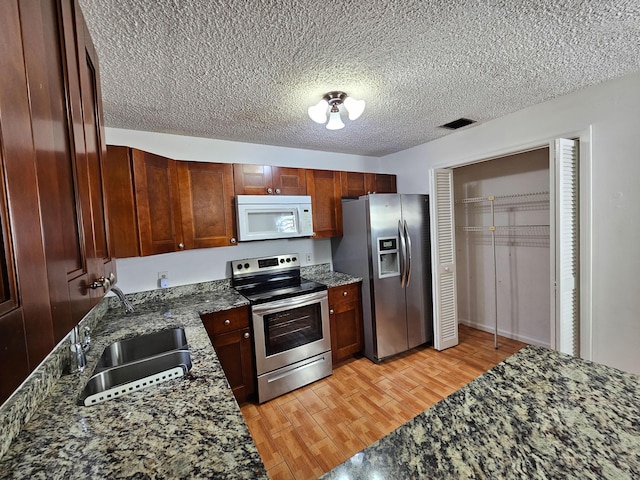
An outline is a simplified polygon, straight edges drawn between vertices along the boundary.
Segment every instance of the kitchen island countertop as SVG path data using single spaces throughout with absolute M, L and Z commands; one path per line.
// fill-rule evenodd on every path
M 517 353 L 323 476 L 323 480 L 340 479 L 474 479 L 635 479 L 640 478 L 640 380 L 638 376 L 539 347 L 528 346 Z

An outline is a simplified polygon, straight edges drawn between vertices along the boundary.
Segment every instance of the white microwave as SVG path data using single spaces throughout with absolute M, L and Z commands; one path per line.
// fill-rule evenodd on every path
M 236 198 L 238 241 L 246 241 L 303 237 L 314 236 L 313 227 L 311 196 L 259 195 L 238 195 Z

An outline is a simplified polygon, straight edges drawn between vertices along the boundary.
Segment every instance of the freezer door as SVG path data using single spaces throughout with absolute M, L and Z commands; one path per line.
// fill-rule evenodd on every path
M 380 241 L 388 241 L 395 238 L 395 244 L 399 250 L 401 246 L 398 224 L 402 217 L 401 200 L 399 195 L 389 194 L 368 195 L 371 254 L 376 256 L 371 262 L 373 269 L 371 281 L 372 289 L 371 299 L 373 303 L 372 319 L 374 332 L 374 346 L 373 356 L 375 360 L 380 360 L 407 350 L 407 335 L 406 308 L 404 290 L 401 286 L 400 267 L 397 274 L 390 274 L 389 266 L 391 262 L 387 259 L 380 260 Z M 381 265 L 387 266 L 381 271 Z
M 424 195 L 401 195 L 402 205 L 402 220 L 408 238 L 406 242 L 410 249 L 407 255 L 410 259 L 410 274 L 404 292 L 406 300 L 407 335 L 408 349 L 426 343 L 432 343 L 433 337 L 431 291 L 431 269 L 429 225 L 429 212 L 428 197 Z

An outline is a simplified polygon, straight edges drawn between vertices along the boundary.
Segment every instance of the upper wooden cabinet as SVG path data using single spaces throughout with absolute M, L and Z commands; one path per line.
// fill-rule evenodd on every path
M 233 207 L 234 201 L 232 164 L 178 161 L 127 147 L 108 146 L 107 167 L 105 171 L 105 180 L 107 201 L 110 212 L 110 230 L 116 258 L 172 252 L 187 249 L 235 245 L 235 217 Z
M 342 235 L 341 181 L 340 172 L 336 171 L 322 170 L 311 170 L 306 170 L 307 182 L 307 192 L 312 198 L 313 220 L 314 226 L 315 238 L 328 238 Z
M 305 169 L 284 167 L 243 164 L 234 164 L 234 186 L 236 195 L 266 195 L 270 194 L 279 195 L 307 195 L 307 190 Z
M 371 193 L 397 193 L 396 184 L 396 176 L 389 174 L 368 173 L 354 172 L 343 172 L 341 174 L 341 191 L 342 197 L 354 198 Z
M 103 131 L 98 62 L 77 0 L 7 0 L 0 3 L 0 211 L 0 398 L 0 404 L 104 294 L 104 290 L 88 288 L 93 281 L 112 272 L 101 181 L 102 158 L 105 150 Z

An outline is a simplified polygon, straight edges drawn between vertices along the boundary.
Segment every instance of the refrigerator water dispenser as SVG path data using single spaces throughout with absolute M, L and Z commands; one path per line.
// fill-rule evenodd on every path
M 400 275 L 398 245 L 398 237 L 377 237 L 378 255 L 378 277 L 381 278 L 391 277 Z

